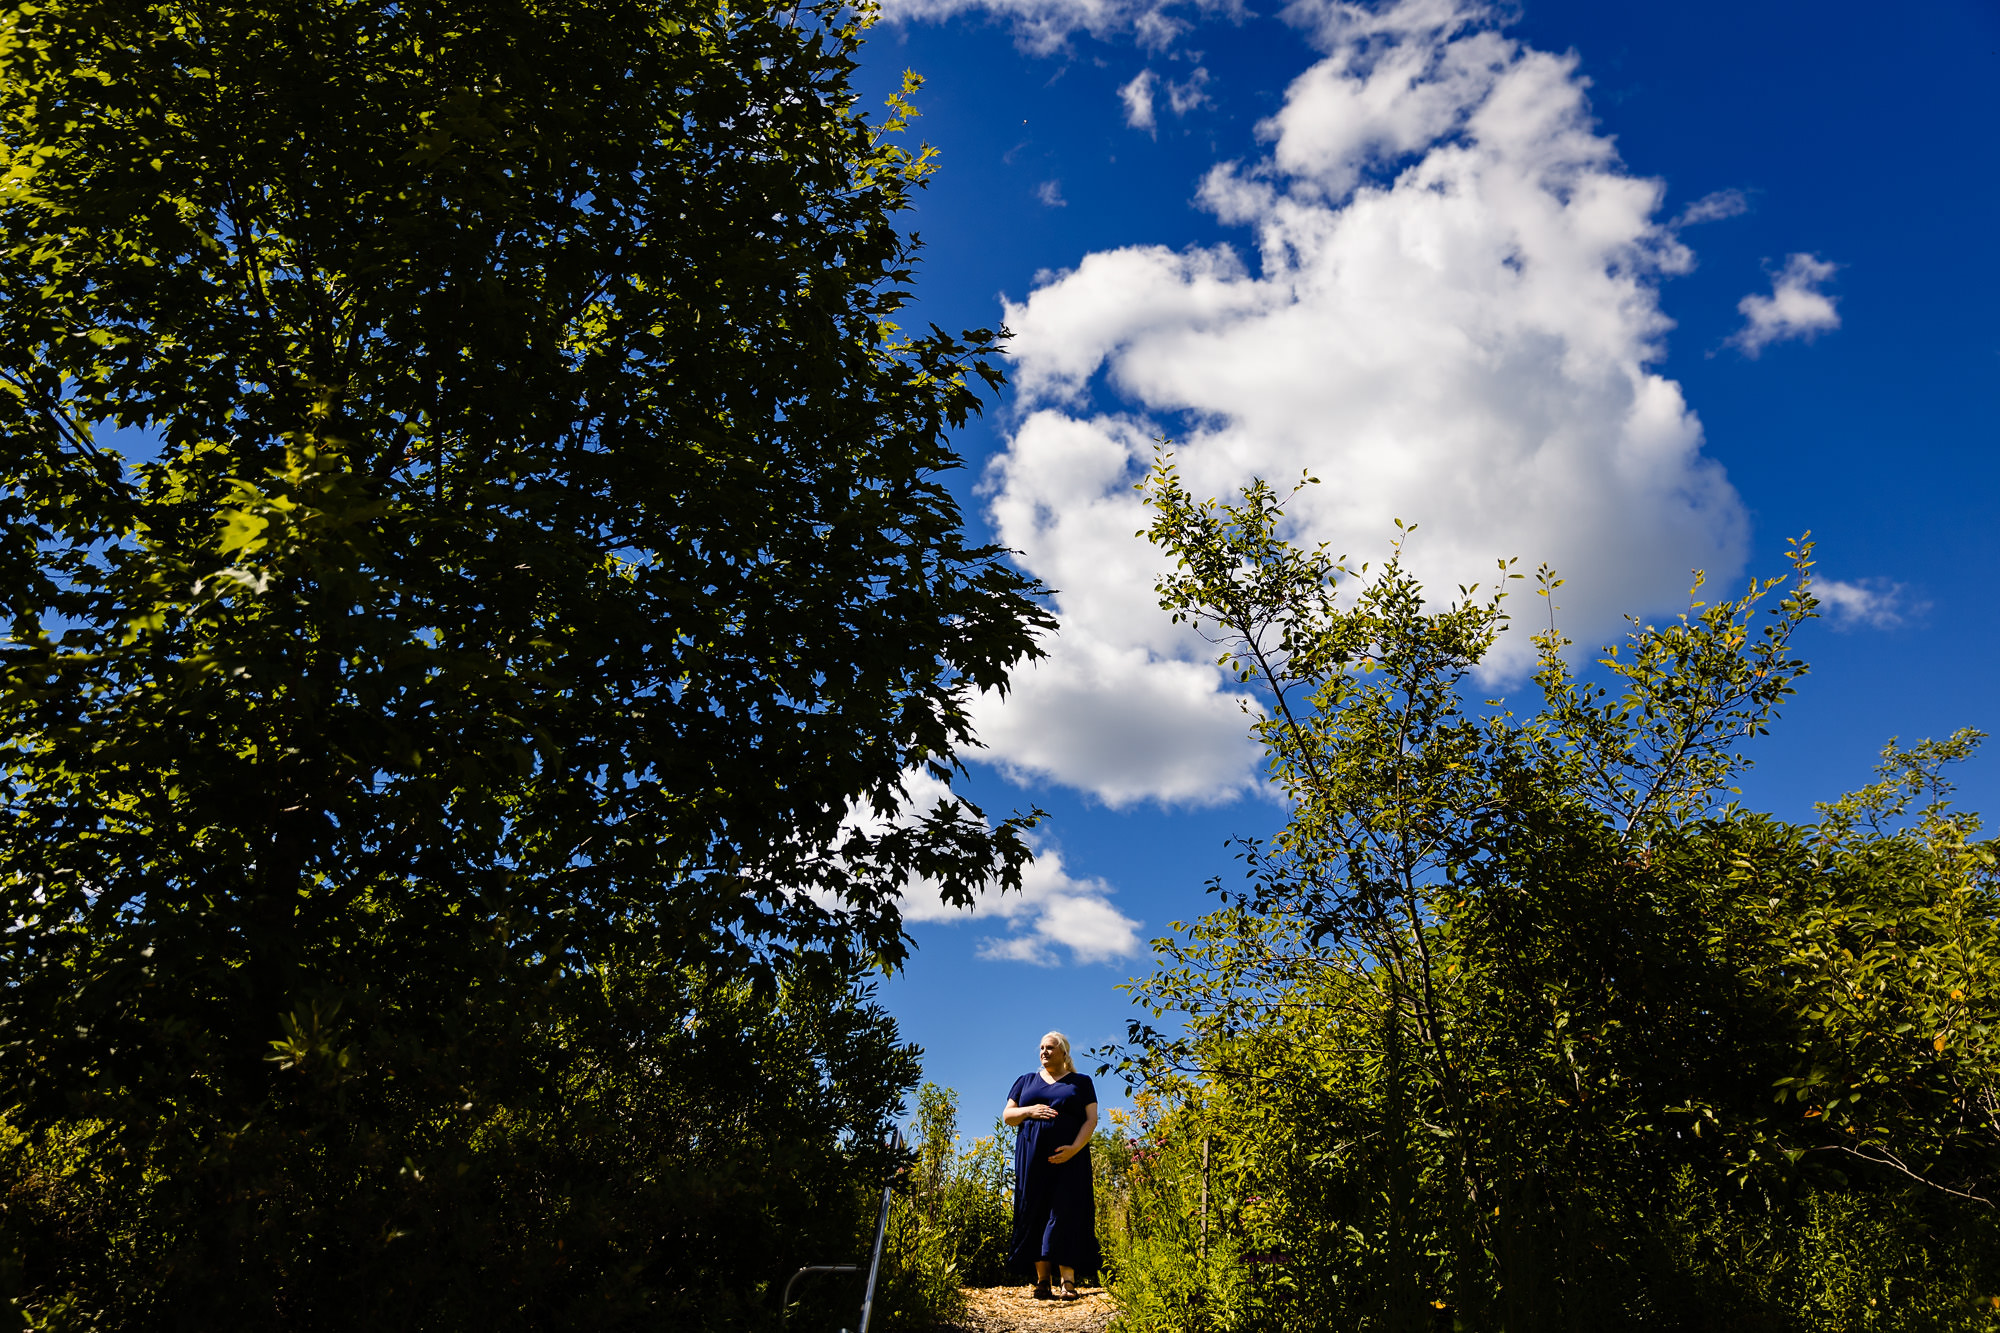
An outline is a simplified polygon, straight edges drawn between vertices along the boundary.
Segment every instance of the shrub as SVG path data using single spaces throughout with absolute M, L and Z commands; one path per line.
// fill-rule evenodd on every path
M 1276 838 L 1241 842 L 1244 883 L 1213 886 L 1217 909 L 1157 945 L 1158 967 L 1132 989 L 1153 1014 L 1184 1019 L 1174 1033 L 1135 1024 L 1129 1063 L 1152 1106 L 1121 1283 L 1131 1328 L 1461 1330 L 1985 1328 L 1998 1311 L 1993 1212 L 2000 1182 L 2000 848 L 1948 802 L 1947 766 L 1972 754 L 1978 732 L 1885 752 L 1879 782 L 1822 808 L 1818 824 L 1792 825 L 1727 803 L 1748 740 L 1767 731 L 1806 665 L 1789 654 L 1815 609 L 1810 546 L 1795 547 L 1792 578 L 1758 580 L 1738 599 L 1703 602 L 1607 651 L 1598 680 L 1578 677 L 1552 620 L 1559 579 L 1542 570 L 1552 627 L 1538 635 L 1540 708 L 1514 713 L 1470 694 L 1507 620 L 1503 591 L 1433 598 L 1396 556 L 1365 579 L 1284 539 L 1280 497 L 1259 481 L 1236 504 L 1194 499 L 1165 460 L 1145 483 L 1172 571 L 1159 582 L 1164 608 L 1199 625 L 1262 704 L 1251 725 L 1292 814 Z M 1207 1181 L 1204 1246 L 1188 1192 Z
M 527 1029 L 514 1081 L 426 1108 L 397 1102 L 399 1083 L 377 1058 L 312 1056 L 292 1071 L 291 1095 L 310 1102 L 309 1132 L 272 1130 L 278 1112 L 239 1133 L 225 1177 L 165 1173 L 140 1162 L 118 1170 L 79 1148 L 98 1128 L 85 1122 L 0 1140 L 0 1292 L 29 1326 L 117 1329 L 235 1328 L 468 1330 L 695 1327 L 723 1330 L 775 1327 L 781 1283 L 800 1265 L 865 1254 L 875 1215 L 868 1193 L 894 1166 L 881 1141 L 887 1113 L 916 1079 L 916 1056 L 865 988 L 794 981 L 773 994 L 689 977 L 602 988 L 605 1006 L 545 1016 Z M 368 1036 L 334 1024 L 328 1049 L 368 1051 Z

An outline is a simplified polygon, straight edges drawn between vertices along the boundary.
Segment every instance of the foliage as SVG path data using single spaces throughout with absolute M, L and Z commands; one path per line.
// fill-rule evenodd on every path
M 410 1124 L 373 1098 L 363 1075 L 376 1053 L 361 1049 L 343 1068 L 327 1042 L 289 1071 L 291 1094 L 234 1136 L 227 1180 L 246 1193 L 226 1194 L 213 1173 L 149 1171 L 137 1185 L 90 1147 L 88 1124 L 11 1137 L 4 1147 L 11 1297 L 26 1316 L 81 1301 L 95 1317 L 52 1327 L 256 1327 L 280 1318 L 293 1327 L 765 1327 L 793 1267 L 864 1250 L 875 1218 L 854 1182 L 887 1177 L 892 1159 L 862 1130 L 915 1079 L 915 1055 L 863 991 L 833 997 L 790 982 L 773 998 L 740 981 L 721 985 L 691 973 L 533 1029 L 518 1056 L 527 1067 L 498 1102 L 476 1096 Z M 187 1287 L 231 1263 L 231 1279 L 205 1294 Z
M 913 1146 L 915 1160 L 892 1207 L 883 1289 L 891 1294 L 881 1306 L 892 1327 L 926 1330 L 963 1316 L 962 1287 L 990 1287 L 1022 1279 L 1004 1267 L 1012 1228 L 1012 1145 L 1015 1132 L 996 1119 L 992 1133 L 964 1144 L 957 1135 L 957 1099 L 952 1091 L 927 1082 L 919 1091 Z M 1129 1234 L 1128 1212 L 1133 1196 L 1134 1146 L 1127 1131 L 1129 1116 L 1115 1109 L 1108 1113 L 1092 1144 L 1098 1234 L 1108 1257 L 1121 1253 L 1121 1240 Z
M 1774 874 L 1767 862 L 1743 868 L 1742 885 L 1753 896 L 1771 893 L 1771 925 L 1788 1002 L 1804 1018 L 1805 1042 L 1794 1057 L 1799 1070 L 1777 1084 L 1803 1110 L 1803 1124 L 1780 1149 L 1791 1154 L 1837 1152 L 1968 1197 L 1994 1199 L 2000 1141 L 2000 1011 L 2000 912 L 1996 912 L 1995 843 L 1977 840 L 1978 820 L 1951 808 L 1944 766 L 1969 757 L 1979 736 L 1964 730 L 1943 742 L 1923 741 L 1908 751 L 1885 747 L 1879 782 L 1820 808 L 1823 820 L 1803 838 L 1797 861 Z
M 941 472 L 958 464 L 945 439 L 997 379 L 989 334 L 899 333 L 915 244 L 895 224 L 933 164 L 900 145 L 906 101 L 879 127 L 857 109 L 848 82 L 866 19 L 831 4 L 724 7 L 632 1 L 42 0 L 0 18 L 0 596 L 11 632 L 0 658 L 0 934 L 0 1108 L 37 1157 L 6 1188 L 67 1201 L 51 1224 L 125 1248 L 100 1281 L 22 1240 L 16 1288 L 106 1314 L 252 1327 L 615 1324 L 634 1303 L 722 1299 L 703 1319 L 722 1327 L 814 1217 L 843 1249 L 853 1207 L 824 1205 L 840 1170 L 848 1199 L 879 1163 L 859 1150 L 907 1087 L 905 1061 L 851 984 L 904 952 L 896 890 L 922 876 L 952 899 L 1019 882 L 1021 830 L 957 802 L 899 817 L 906 772 L 953 773 L 971 690 L 1000 687 L 1046 617 L 993 549 L 968 546 Z M 715 1073 L 713 1106 L 649 1101 L 645 1060 L 692 1079 L 708 1025 L 737 1034 L 709 1055 L 759 1059 L 779 1023 L 797 1024 L 812 1058 Z M 828 1097 L 763 1171 L 781 1220 L 736 1226 L 724 1209 L 788 1101 L 784 1069 Z M 646 1266 L 670 1232 L 702 1274 Z M 667 1183 L 628 1180 L 657 1134 Z M 148 442 L 128 461 L 107 445 L 107 426 Z M 575 1159 L 574 1205 L 547 1192 Z
M 958 1106 L 955 1092 L 927 1082 L 918 1090 L 910 1163 L 892 1200 L 876 1309 L 881 1328 L 922 1333 L 963 1318 L 965 1287 L 992 1287 L 1019 1279 L 1004 1267 L 1012 1226 L 1012 1131 L 997 1119 L 991 1134 L 964 1143 L 957 1132 Z M 1134 1195 L 1134 1145 L 1128 1133 L 1129 1115 L 1112 1109 L 1092 1143 L 1099 1233 L 1108 1254 L 1122 1253 L 1119 1242 L 1130 1233 L 1128 1212 Z M 802 1299 L 792 1318 L 803 1328 L 838 1324 L 836 1311 L 851 1293 L 830 1283 L 812 1296 L 813 1313 Z
M 995 1285 L 1001 1281 L 1011 1221 L 1010 1158 L 1003 1145 L 1004 1127 L 996 1124 L 995 1132 L 961 1147 L 957 1132 L 957 1100 L 952 1091 L 927 1082 L 919 1089 L 912 1144 L 913 1161 L 892 1201 L 878 1308 L 886 1329 L 906 1329 L 922 1333 L 964 1316 L 963 1287 Z
M 1204 1162 L 1203 1147 L 1215 1147 L 1210 1135 L 1177 1132 L 1156 1094 L 1141 1090 L 1137 1138 L 1120 1125 L 1114 1154 L 1108 1155 L 1098 1198 L 1116 1200 L 1114 1216 L 1100 1220 L 1100 1239 L 1107 1254 L 1108 1282 L 1117 1295 L 1119 1328 L 1134 1330 L 1191 1330 L 1217 1326 L 1218 1312 L 1244 1307 L 1246 1279 L 1255 1269 L 1240 1263 L 1240 1228 L 1229 1225 L 1229 1218 L 1240 1211 L 1240 1201 L 1229 1189 L 1232 1177 L 1219 1154 Z
M 1011 1225 L 1012 1135 L 997 1119 L 991 1133 L 961 1146 L 957 1133 L 957 1104 L 954 1092 L 926 1082 L 919 1091 L 915 1130 L 917 1159 L 908 1196 L 914 1212 L 942 1237 L 963 1285 L 986 1286 L 1001 1282 Z
M 1104 1271 L 1097 1276 L 1108 1285 L 1115 1280 L 1124 1244 L 1132 1238 L 1136 1145 L 1131 1133 L 1135 1122 L 1131 1111 L 1113 1107 L 1104 1113 L 1091 1145 L 1096 1229 Z
M 2000 1239 L 1986 1216 L 1912 1206 L 1897 1194 L 1872 1191 L 1811 1191 L 1781 1215 L 1729 1207 L 1728 1192 L 1703 1188 L 1686 1171 L 1667 1201 L 1661 1238 L 1673 1282 L 1660 1284 L 1670 1324 L 1780 1330 L 1802 1329 L 1817 1333 L 1864 1329 L 1980 1330 L 1997 1323 L 1990 1287 L 2000 1258 Z
M 1261 699 L 1252 724 L 1292 818 L 1270 843 L 1240 842 L 1246 886 L 1214 886 L 1218 909 L 1157 946 L 1162 964 L 1136 990 L 1154 1014 L 1183 1017 L 1179 1036 L 1135 1023 L 1128 1061 L 1160 1106 L 1148 1138 L 1181 1174 L 1140 1176 L 1136 1252 L 1188 1256 L 1186 1154 L 1204 1136 L 1218 1147 L 1229 1273 L 1202 1266 L 1191 1284 L 1153 1261 L 1123 1275 L 1133 1327 L 1515 1328 L 1708 1327 L 1730 1300 L 1774 1328 L 1804 1326 L 1803 1273 L 1831 1271 L 1825 1217 L 1853 1216 L 1895 1231 L 1875 1255 L 1954 1297 L 1961 1322 L 2000 1285 L 1990 1205 L 2000 1174 L 1993 1031 L 2000 883 L 1975 821 L 1944 806 L 1940 765 L 1970 753 L 1976 734 L 1886 754 L 1884 783 L 1826 808 L 1820 825 L 1796 828 L 1727 803 L 1745 742 L 1765 732 L 1804 668 L 1791 643 L 1812 614 L 1810 545 L 1794 548 L 1794 573 L 1656 626 L 1640 624 L 1589 680 L 1571 671 L 1554 619 L 1558 578 L 1539 572 L 1552 627 L 1538 636 L 1540 709 L 1528 717 L 1467 696 L 1507 616 L 1501 587 L 1434 606 L 1396 554 L 1373 574 L 1283 540 L 1281 496 L 1259 481 L 1234 505 L 1194 499 L 1165 459 L 1144 483 L 1155 514 L 1150 534 L 1177 562 L 1160 586 L 1162 605 L 1218 640 L 1224 664 Z M 1717 1212 L 1696 1233 L 1761 1238 L 1762 1253 L 1791 1254 L 1766 1281 L 1719 1259 L 1694 1283 L 1696 1237 L 1669 1219 L 1693 1197 Z

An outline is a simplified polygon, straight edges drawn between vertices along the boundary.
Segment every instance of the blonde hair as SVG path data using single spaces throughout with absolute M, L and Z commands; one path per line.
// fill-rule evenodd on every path
M 1059 1052 L 1062 1066 L 1058 1074 L 1067 1074 L 1075 1071 L 1075 1066 L 1072 1059 L 1070 1042 L 1066 1035 L 1058 1031 L 1050 1031 L 1042 1036 L 1042 1041 L 1054 1040 Z

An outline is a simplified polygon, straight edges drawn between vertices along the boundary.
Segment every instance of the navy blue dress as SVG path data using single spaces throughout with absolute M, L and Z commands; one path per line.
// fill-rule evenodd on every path
M 1073 1268 L 1081 1275 L 1097 1272 L 1099 1261 L 1095 1222 L 1091 1156 L 1089 1147 L 1059 1166 L 1047 1159 L 1060 1147 L 1073 1143 L 1084 1127 L 1086 1108 L 1098 1100 L 1091 1078 L 1073 1071 L 1051 1084 L 1037 1071 L 1020 1077 L 1013 1086 L 1009 1099 L 1021 1107 L 1047 1103 L 1058 1111 L 1054 1119 L 1027 1119 L 1018 1127 L 1014 1159 L 1014 1223 L 1007 1264 L 1018 1271 L 1032 1271 L 1038 1260 Z

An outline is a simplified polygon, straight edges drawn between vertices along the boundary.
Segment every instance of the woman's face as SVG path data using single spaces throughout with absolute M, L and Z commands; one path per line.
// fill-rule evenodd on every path
M 1053 1039 L 1044 1037 L 1040 1044 L 1039 1051 L 1041 1064 L 1045 1068 L 1052 1069 L 1061 1062 L 1061 1048 Z

